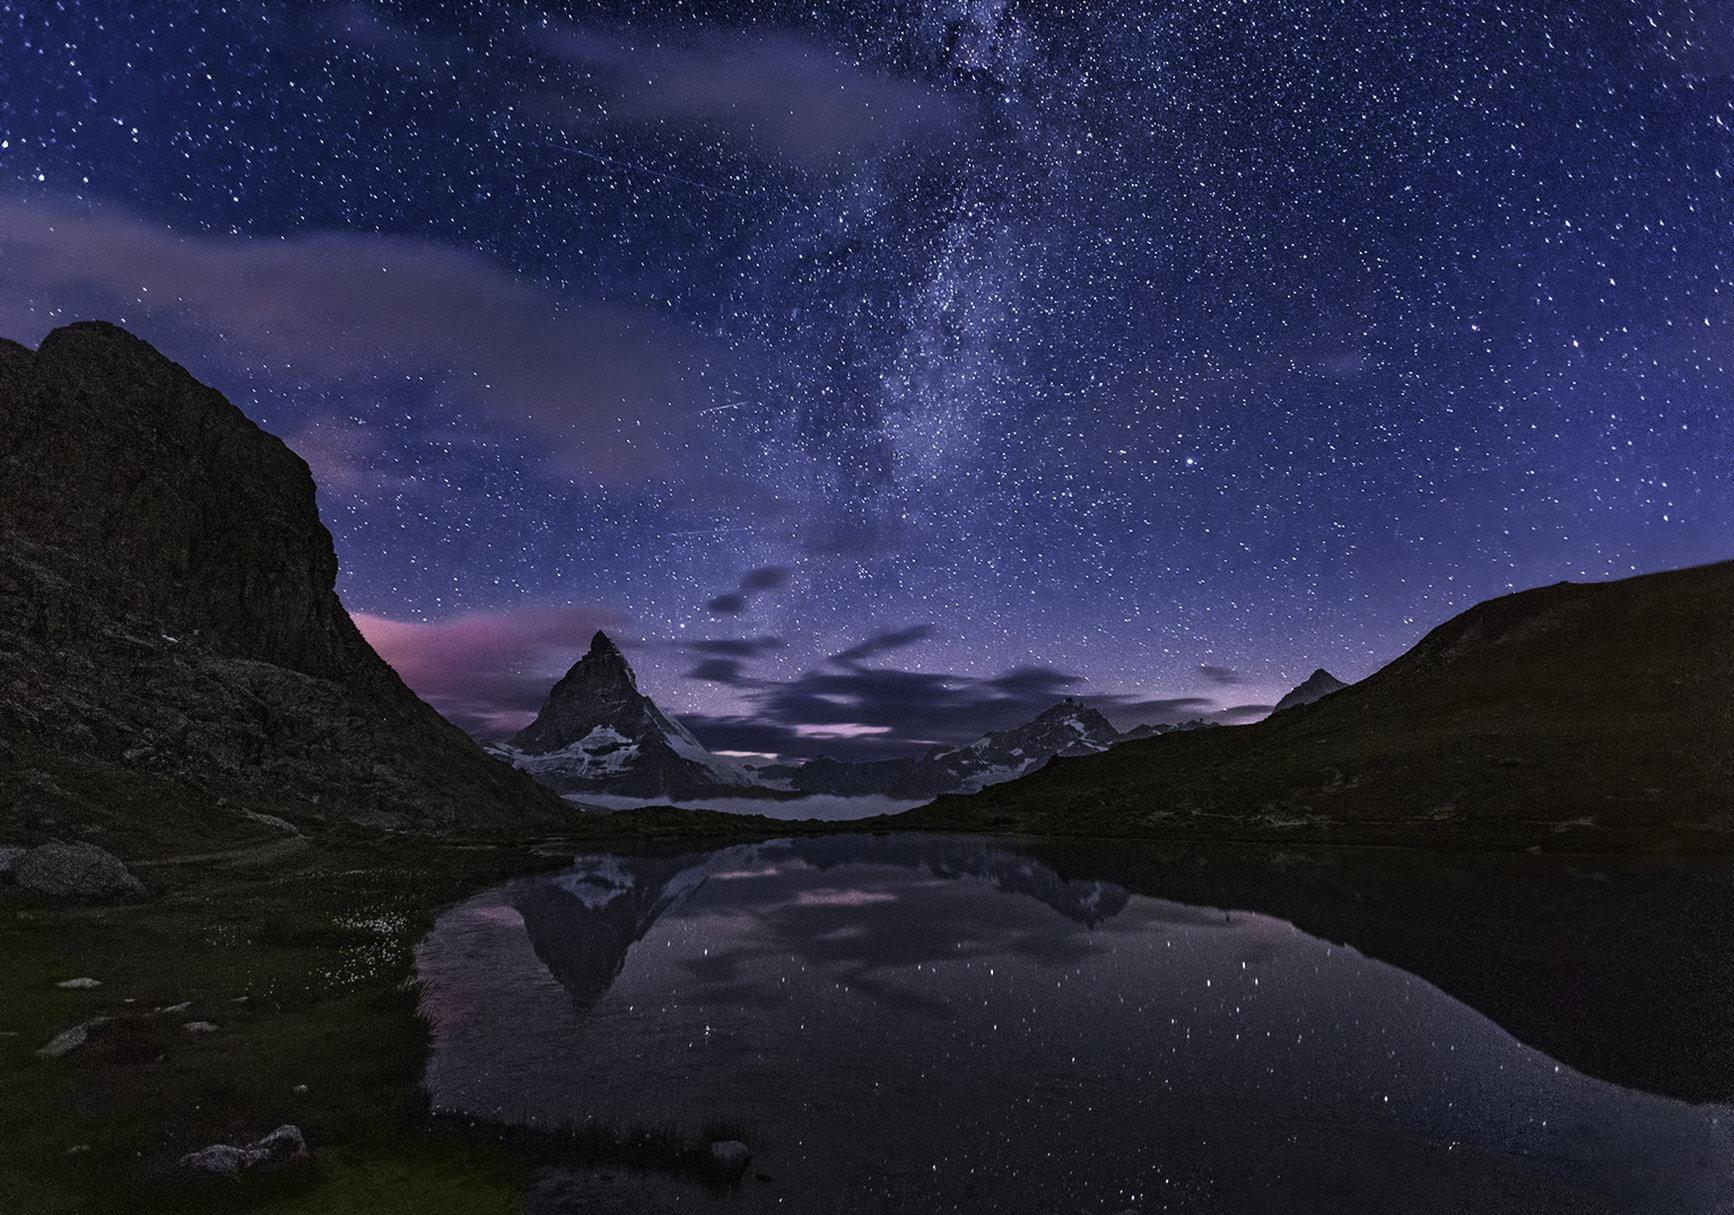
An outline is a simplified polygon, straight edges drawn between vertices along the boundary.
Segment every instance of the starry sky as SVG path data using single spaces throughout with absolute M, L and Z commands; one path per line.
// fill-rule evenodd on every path
M 1082 5 L 1032 0 L 806 0 L 802 3 L 152 3 L 0 0 L 0 333 L 34 344 L 53 325 L 92 316 L 123 322 L 219 389 L 309 460 L 343 567 L 339 590 L 376 646 L 440 709 L 482 736 L 521 724 L 598 626 L 621 641 L 647 689 L 716 749 L 801 755 L 894 755 L 1013 723 L 1069 692 L 1116 720 L 1249 719 L 1317 666 L 1357 679 L 1478 599 L 1539 583 L 1610 577 L 1734 556 L 1734 3 L 1729 0 L 1170 0 Z

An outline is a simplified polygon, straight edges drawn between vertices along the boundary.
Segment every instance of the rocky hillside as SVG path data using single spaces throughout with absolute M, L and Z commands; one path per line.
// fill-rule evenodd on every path
M 1248 726 L 1175 733 L 1115 747 L 1104 756 L 1055 761 L 1038 773 L 969 798 L 949 798 L 889 821 L 907 827 L 1277 840 L 1570 849 L 1734 850 L 1734 562 L 1597 584 L 1559 584 L 1485 602 L 1438 627 L 1406 654 L 1359 683 Z
M 565 795 L 599 794 L 654 799 L 683 799 L 746 794 L 776 796 L 759 787 L 751 774 L 724 758 L 714 755 L 639 689 L 635 673 L 617 646 L 603 632 L 596 632 L 589 649 L 551 689 L 533 723 L 493 748 L 495 753 Z
M 46 774 L 60 756 L 83 756 L 71 769 L 133 772 L 140 790 L 178 787 L 388 826 L 499 825 L 550 817 L 559 805 L 526 778 L 494 760 L 412 693 L 363 640 L 334 592 L 337 564 L 330 536 L 319 520 L 307 464 L 223 398 L 146 343 L 107 323 L 80 323 L 54 331 L 34 350 L 0 340 L 0 733 L 16 742 L 15 777 L 0 794 L 0 822 L 29 837 L 53 828 L 43 805 L 76 815 L 85 796 Z

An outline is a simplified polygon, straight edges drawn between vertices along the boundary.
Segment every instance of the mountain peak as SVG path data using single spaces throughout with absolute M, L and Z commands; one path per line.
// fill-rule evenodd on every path
M 589 648 L 550 689 L 534 721 L 507 741 L 511 747 L 530 753 L 543 753 L 561 749 L 587 736 L 594 729 L 601 725 L 633 736 L 662 715 L 639 690 L 630 664 L 606 634 L 599 631 L 593 637 Z
M 1347 686 L 1323 668 L 1319 668 L 1305 681 L 1285 695 L 1275 706 L 1274 712 L 1314 702 Z
M 636 676 L 626 657 L 604 632 L 596 631 L 587 650 L 548 693 L 535 720 L 497 748 L 500 754 L 561 792 L 683 797 L 711 795 L 722 789 L 755 785 L 750 774 L 712 753 L 638 687 Z
M 1100 712 L 1074 697 L 1069 696 L 1041 712 L 1021 729 L 1027 729 L 1040 723 L 1062 722 L 1073 721 L 1082 723 L 1084 727 L 1093 732 L 1099 730 L 1111 734 L 1116 732 Z

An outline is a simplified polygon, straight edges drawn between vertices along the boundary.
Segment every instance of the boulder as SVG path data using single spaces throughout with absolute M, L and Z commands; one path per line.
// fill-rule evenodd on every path
M 296 1126 L 285 1124 L 250 1146 L 245 1147 L 223 1144 L 216 1144 L 183 1156 L 178 1163 L 179 1170 L 189 1175 L 207 1177 L 229 1177 L 261 1167 L 303 1158 L 308 1154 L 302 1133 Z
M 72 1027 L 61 1033 L 36 1052 L 38 1057 L 51 1059 L 61 1057 L 86 1044 L 91 1031 L 107 1023 L 109 1018 L 97 1018 Z
M 746 1171 L 752 1159 L 751 1151 L 745 1143 L 737 1140 L 725 1140 L 710 1143 L 710 1163 L 712 1170 L 721 1175 L 733 1178 L 738 1177 Z
M 117 857 L 98 847 L 85 843 L 50 843 L 29 850 L 13 861 L 12 878 L 21 886 L 49 896 L 89 901 L 107 901 L 142 898 L 146 892 L 144 886 Z
M 180 1170 L 186 1173 L 203 1176 L 234 1176 L 252 1165 L 248 1150 L 236 1146 L 217 1144 L 183 1156 L 178 1163 Z
M 270 1161 L 281 1161 L 306 1157 L 307 1151 L 304 1136 L 298 1127 L 292 1124 L 285 1124 L 258 1141 L 251 1150 L 265 1153 Z
M 18 859 L 25 855 L 28 849 L 19 847 L 0 847 L 0 881 L 9 881 L 13 880 L 15 866 Z

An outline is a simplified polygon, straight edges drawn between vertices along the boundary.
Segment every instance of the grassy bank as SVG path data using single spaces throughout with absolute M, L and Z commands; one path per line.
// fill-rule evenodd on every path
M 239 845 L 216 859 L 181 861 L 167 855 L 135 862 L 154 895 L 141 904 L 89 907 L 50 903 L 13 887 L 0 887 L 0 1009 L 0 1106 L 17 1113 L 0 1132 L 0 1210 L 49 1213 L 115 1209 L 122 1194 L 128 1210 L 405 1211 L 516 1211 L 523 1187 L 518 1155 L 478 1139 L 430 1133 L 420 1081 L 428 1041 L 412 980 L 413 948 L 441 908 L 507 876 L 561 865 L 575 850 L 605 844 L 641 850 L 714 844 L 764 834 L 765 823 L 672 812 L 578 821 L 574 839 L 476 843 L 355 832 L 310 832 L 297 848 Z M 284 1122 L 299 1125 L 315 1151 L 309 1164 L 245 1183 L 190 1188 L 174 1181 L 169 1168 L 180 1155 L 216 1142 L 249 1143 Z M 93 1022 L 87 1043 L 58 1058 L 39 1058 L 38 1050 L 68 1028 Z M 59 986 L 79 977 L 98 980 L 95 989 Z

